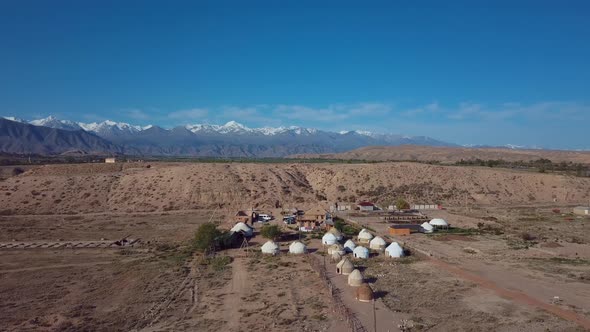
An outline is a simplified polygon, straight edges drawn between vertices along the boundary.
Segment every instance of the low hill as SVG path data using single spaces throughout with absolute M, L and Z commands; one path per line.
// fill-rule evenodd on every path
M 477 148 L 455 147 L 440 147 L 409 145 L 404 145 L 400 146 L 377 146 L 365 147 L 341 153 L 317 154 L 303 154 L 291 156 L 294 158 L 315 159 L 365 160 L 372 161 L 415 160 L 416 161 L 438 161 L 444 163 L 452 163 L 462 160 L 472 160 L 476 159 L 489 160 L 493 160 L 502 159 L 508 161 L 529 161 L 536 160 L 541 158 L 548 159 L 554 162 L 572 162 L 577 163 L 590 164 L 590 152 L 586 151 L 535 150 L 517 150 L 505 148 Z
M 151 163 L 149 169 L 145 163 L 90 164 L 51 165 L 36 167 L 0 182 L 0 214 L 61 214 L 101 212 L 144 212 L 212 208 L 220 208 L 230 214 L 239 209 L 254 207 L 272 208 L 276 205 L 305 208 L 317 205 L 318 201 L 325 206 L 338 201 L 354 202 L 369 200 L 386 206 L 399 197 L 404 197 L 412 203 L 441 203 L 445 205 L 478 205 L 577 204 L 590 200 L 590 178 L 586 178 L 482 167 L 441 166 L 406 162 L 371 164 L 327 164 L 183 163 Z

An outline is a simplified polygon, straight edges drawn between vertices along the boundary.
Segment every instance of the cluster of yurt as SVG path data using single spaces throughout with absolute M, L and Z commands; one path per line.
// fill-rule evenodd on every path
M 306 245 L 299 241 L 294 241 L 289 247 L 289 253 L 292 254 L 305 254 L 307 251 Z
M 280 251 L 279 247 L 274 241 L 270 240 L 266 242 L 261 248 L 262 253 L 265 254 L 276 255 L 280 253 Z

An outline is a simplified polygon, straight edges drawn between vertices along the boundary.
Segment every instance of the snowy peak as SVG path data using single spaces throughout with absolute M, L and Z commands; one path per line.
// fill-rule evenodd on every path
M 66 130 L 81 130 L 82 128 L 80 125 L 72 121 L 66 120 L 60 120 L 52 116 L 48 116 L 47 118 L 29 121 L 31 122 L 28 123 L 37 126 L 42 126 Z

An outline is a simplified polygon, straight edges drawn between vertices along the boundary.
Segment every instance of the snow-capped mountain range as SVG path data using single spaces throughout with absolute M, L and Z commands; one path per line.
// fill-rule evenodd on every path
M 14 117 L 4 117 L 13 127 L 17 124 L 28 126 L 26 130 L 22 128 L 21 132 L 31 132 L 37 128 L 50 128 L 63 131 L 62 136 L 72 136 L 68 133 L 83 133 L 97 136 L 109 143 L 127 154 L 156 155 L 233 157 L 281 157 L 295 154 L 343 152 L 361 147 L 374 145 L 391 146 L 406 144 L 438 146 L 454 146 L 454 145 L 423 136 L 406 136 L 394 134 L 383 134 L 366 131 L 351 131 L 333 132 L 295 126 L 274 128 L 272 127 L 250 128 L 234 121 L 221 125 L 201 124 L 188 125 L 165 129 L 155 125 L 141 126 L 111 121 L 84 123 L 50 117 L 28 121 Z M 10 146 L 14 149 L 19 146 L 18 137 L 14 137 L 15 141 Z M 40 151 L 54 151 L 56 149 L 48 148 Z M 87 147 L 88 151 L 97 151 L 98 147 L 91 149 Z M 89 138 L 85 136 L 82 141 Z

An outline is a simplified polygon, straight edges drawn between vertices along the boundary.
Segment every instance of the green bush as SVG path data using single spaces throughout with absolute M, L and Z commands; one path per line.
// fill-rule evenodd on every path
M 208 222 L 207 223 L 201 224 L 196 231 L 195 236 L 193 243 L 193 247 L 198 251 L 203 252 L 210 249 L 214 247 L 215 243 L 215 239 L 222 234 L 220 230 L 218 230 L 216 225 L 212 223 Z
M 282 233 L 278 225 L 264 225 L 259 233 L 265 238 L 269 239 L 274 240 L 281 236 Z

